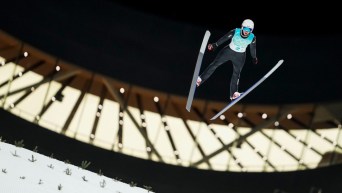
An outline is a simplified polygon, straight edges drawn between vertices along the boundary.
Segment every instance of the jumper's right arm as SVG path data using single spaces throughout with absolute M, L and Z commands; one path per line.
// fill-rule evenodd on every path
M 232 38 L 235 32 L 235 29 L 234 29 L 232 30 L 231 30 L 226 34 L 219 39 L 215 44 L 218 46 L 219 46 L 226 42 Z
M 235 32 L 235 29 L 234 29 L 230 31 L 219 39 L 218 41 L 210 44 L 208 44 L 208 50 L 211 51 L 215 50 L 218 47 L 232 38 Z

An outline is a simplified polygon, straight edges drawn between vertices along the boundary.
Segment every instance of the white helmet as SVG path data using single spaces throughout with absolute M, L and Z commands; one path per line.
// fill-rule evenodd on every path
M 245 27 L 250 29 L 251 31 L 249 32 L 252 32 L 254 28 L 254 22 L 253 21 L 249 19 L 245 19 L 242 23 L 242 28 L 244 28 Z

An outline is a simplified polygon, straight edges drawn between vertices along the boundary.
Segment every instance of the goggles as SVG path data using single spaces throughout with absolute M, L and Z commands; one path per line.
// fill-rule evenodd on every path
M 252 29 L 247 27 L 243 27 L 242 30 L 250 33 L 251 31 L 252 33 Z

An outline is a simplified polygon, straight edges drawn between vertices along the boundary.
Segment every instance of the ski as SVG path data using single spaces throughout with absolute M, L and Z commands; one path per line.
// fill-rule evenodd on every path
M 205 50 L 206 50 L 206 46 L 208 42 L 209 38 L 211 34 L 210 31 L 207 30 L 205 33 L 202 43 L 201 47 L 200 48 L 200 52 L 199 52 L 196 64 L 195 69 L 192 80 L 190 90 L 188 96 L 186 107 L 187 111 L 190 112 L 192 103 L 194 96 L 194 95 L 196 89 L 196 85 L 197 77 L 198 77 Z
M 242 93 L 239 97 L 230 102 L 230 103 L 214 116 L 209 120 L 214 120 L 221 115 L 230 108 L 244 97 L 259 85 L 275 71 L 284 61 L 285 60 L 279 60 L 277 64 L 265 75 L 257 82 L 253 85 L 246 91 Z

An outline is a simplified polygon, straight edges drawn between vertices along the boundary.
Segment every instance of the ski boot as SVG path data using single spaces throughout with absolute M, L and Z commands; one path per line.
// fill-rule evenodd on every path
M 241 96 L 243 93 L 236 92 L 233 94 L 234 95 L 230 97 L 231 102 L 232 101 Z
M 197 87 L 201 84 L 202 80 L 200 77 L 198 77 L 196 83 Z

